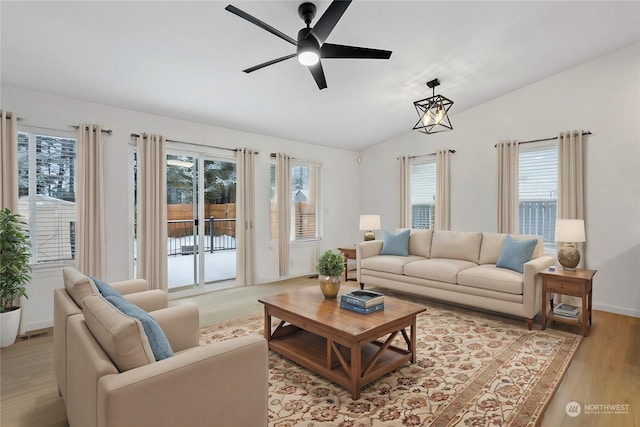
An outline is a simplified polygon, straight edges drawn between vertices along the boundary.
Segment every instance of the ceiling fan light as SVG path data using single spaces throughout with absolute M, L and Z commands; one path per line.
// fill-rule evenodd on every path
M 305 66 L 310 66 L 314 65 L 318 63 L 320 58 L 317 52 L 311 51 L 303 51 L 298 53 L 298 59 L 299 63 Z

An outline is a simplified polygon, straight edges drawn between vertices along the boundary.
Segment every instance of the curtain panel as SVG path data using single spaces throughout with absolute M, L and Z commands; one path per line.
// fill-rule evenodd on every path
M 435 210 L 435 229 L 448 230 L 450 229 L 450 156 L 451 152 L 448 150 L 440 150 L 436 152 L 436 194 L 435 199 L 436 203 Z
M 79 124 L 77 131 L 76 208 L 77 219 L 76 244 L 76 264 L 78 269 L 87 275 L 101 278 L 105 281 L 105 242 L 104 219 L 105 212 L 104 205 L 104 169 L 102 131 L 100 126 L 88 124 Z
M 0 120 L 0 177 L 1 181 L 0 186 L 0 209 L 9 208 L 12 212 L 17 213 L 18 209 L 18 173 L 17 150 L 17 119 L 15 114 L 4 110 L 0 110 L 1 119 Z
M 289 259 L 291 198 L 291 157 L 285 154 L 276 153 L 276 195 L 278 234 L 278 270 L 279 276 L 287 276 L 289 273 Z
M 237 257 L 236 276 L 236 282 L 238 286 L 248 286 L 254 284 L 254 264 L 255 242 L 254 226 L 255 216 L 255 158 L 256 152 L 249 149 L 237 149 L 236 154 L 237 176 L 236 202 L 237 206 L 236 213 L 237 217 L 236 224 Z
M 558 183 L 559 188 L 558 209 L 558 219 L 584 219 L 585 214 L 584 209 L 584 164 L 583 131 L 571 131 L 561 132 L 558 137 L 558 172 L 559 176 Z M 581 259 L 578 268 L 584 268 L 585 262 L 585 243 L 578 242 L 576 246 L 581 255 Z
M 137 253 L 136 276 L 147 280 L 150 288 L 168 291 L 167 254 L 167 206 L 166 197 L 167 193 L 166 174 L 166 141 L 164 136 L 144 134 L 136 137 L 138 166 L 137 175 L 137 196 L 138 204 L 137 227 Z
M 410 156 L 401 156 L 399 159 L 399 193 L 400 197 L 399 202 L 399 228 L 410 228 L 412 219 L 411 216 L 411 170 L 412 160 Z
M 497 231 L 500 233 L 518 233 L 519 228 L 518 211 L 518 201 L 519 197 L 518 180 L 518 143 L 514 141 L 503 141 L 496 144 L 497 152 L 498 180 L 498 218 Z

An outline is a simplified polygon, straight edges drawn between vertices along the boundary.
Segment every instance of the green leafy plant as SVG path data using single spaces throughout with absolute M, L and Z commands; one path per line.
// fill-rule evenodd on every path
M 0 312 L 10 311 L 13 306 L 14 301 L 23 296 L 27 299 L 26 289 L 26 285 L 31 279 L 30 252 L 30 241 L 26 229 L 27 225 L 21 215 L 12 213 L 8 208 L 0 210 Z
M 319 274 L 327 276 L 337 276 L 342 274 L 344 267 L 344 261 L 345 263 L 344 254 L 330 250 L 326 250 L 321 256 L 318 261 L 318 266 L 317 264 L 316 270 Z

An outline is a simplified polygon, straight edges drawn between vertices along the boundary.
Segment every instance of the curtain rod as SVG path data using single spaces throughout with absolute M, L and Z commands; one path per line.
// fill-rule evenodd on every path
M 199 147 L 213 148 L 223 150 L 231 151 L 235 152 L 239 150 L 225 147 L 214 146 L 195 143 L 176 140 L 170 139 L 165 139 L 167 143 L 168 142 L 177 143 L 196 146 Z M 146 133 L 140 134 L 135 133 L 131 133 L 130 136 L 132 138 L 136 137 L 136 138 L 144 135 L 148 135 Z M 254 154 L 259 154 L 259 152 L 255 150 Z
M 106 133 L 109 135 L 112 135 L 112 130 L 110 129 L 101 129 L 101 132 Z M 78 125 L 70 125 L 70 127 L 72 127 L 76 129 L 76 130 L 80 128 L 79 127 Z M 95 129 L 95 124 L 94 127 L 93 125 L 94 129 Z
M 408 156 L 408 158 L 412 159 L 414 158 L 430 156 L 433 156 L 437 154 L 437 152 L 434 152 L 434 153 L 418 155 Z M 447 150 L 447 151 L 453 154 L 454 153 L 456 153 L 456 150 L 451 149 Z M 401 157 L 396 157 L 396 160 L 399 160 L 400 158 Z
M 536 139 L 524 141 L 515 141 L 519 144 L 523 144 L 537 142 L 549 141 L 558 139 L 558 135 L 554 137 L 544 138 L 540 139 Z M 582 135 L 592 135 L 592 131 L 582 131 Z M 497 144 L 493 146 L 497 148 Z

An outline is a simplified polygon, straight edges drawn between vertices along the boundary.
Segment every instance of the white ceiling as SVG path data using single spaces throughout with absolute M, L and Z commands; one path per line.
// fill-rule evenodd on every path
M 357 150 L 411 131 L 417 117 L 412 102 L 432 94 L 424 83 L 436 77 L 442 82 L 436 91 L 455 101 L 451 114 L 454 130 L 456 113 L 640 40 L 640 2 L 586 1 L 550 2 L 402 1 L 353 1 L 326 42 L 392 50 L 391 60 L 323 60 L 328 89 L 319 91 L 308 70 L 292 59 L 246 75 L 242 69 L 295 52 L 292 45 L 224 10 L 227 2 L 216 1 L 94 2 L 7 2 L 1 2 L 1 83 L 141 111 L 315 144 Z M 304 24 L 297 14 L 298 1 L 237 1 L 229 2 L 294 38 Z M 606 87 L 606 75 L 593 85 L 594 93 Z M 330 2 L 316 0 L 319 18 Z

